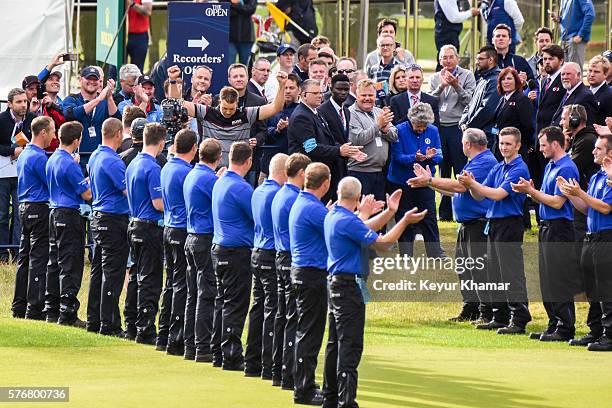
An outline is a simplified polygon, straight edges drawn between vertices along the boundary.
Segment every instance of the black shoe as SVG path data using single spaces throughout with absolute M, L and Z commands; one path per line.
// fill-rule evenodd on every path
M 100 326 L 87 326 L 86 329 L 87 332 L 94 333 L 99 333 L 100 331 Z
M 599 341 L 592 343 L 589 344 L 587 348 L 588 351 L 592 351 L 607 352 L 612 351 L 612 340 L 611 340 L 604 336 L 602 336 L 599 340 Z
M 459 322 L 476 321 L 478 318 L 478 313 L 474 314 L 465 313 L 465 314 L 462 312 L 457 316 L 449 318 L 448 321 L 453 322 Z
M 476 326 L 484 324 L 487 324 L 491 322 L 491 319 L 483 317 L 481 317 L 476 320 L 469 322 L 473 325 Z
M 124 331 L 120 329 L 116 329 L 118 330 L 109 330 L 111 331 L 104 330 L 100 330 L 99 334 L 106 336 L 122 338 L 126 338 L 126 335 Z
M 573 339 L 569 341 L 569 345 L 572 346 L 581 346 L 585 347 L 589 345 L 590 343 L 594 343 L 598 341 L 600 337 L 597 337 L 590 333 L 589 333 L 578 339 Z
M 30 320 L 41 321 L 45 320 L 45 318 L 43 314 L 41 312 L 40 314 L 30 315 L 26 313 L 25 318 L 26 320 Z
M 58 320 L 58 324 L 65 326 L 71 326 L 73 327 L 85 329 L 87 326 L 87 322 L 80 320 L 82 319 L 77 318 L 71 322 L 61 321 Z
M 563 335 L 556 331 L 551 334 L 547 334 L 545 333 L 540 337 L 540 341 L 547 342 L 567 342 L 573 338 L 573 336 Z
M 221 359 L 215 360 L 213 357 L 212 365 L 213 367 L 220 368 L 222 367 L 222 361 Z
M 209 363 L 213 361 L 212 355 L 210 354 L 204 354 L 196 353 L 195 360 L 196 362 L 203 363 Z M 213 367 L 220 367 L 222 363 L 218 363 L 220 364 L 218 365 L 213 364 Z
M 166 352 L 168 355 L 179 356 L 183 356 L 184 354 L 184 346 L 170 343 L 167 344 Z
M 258 377 L 260 376 L 260 372 L 252 371 L 245 371 L 245 377 Z M 224 368 L 225 370 L 225 367 Z
M 308 399 L 294 399 L 294 403 L 297 404 L 306 405 L 319 406 L 323 404 L 324 397 L 323 396 L 321 392 L 317 390 L 312 398 Z
M 136 343 L 140 344 L 151 345 L 156 345 L 156 340 L 155 336 L 145 336 L 137 335 L 135 339 Z
M 229 364 L 223 363 L 222 368 L 223 370 L 230 371 L 244 371 L 244 363 L 237 364 Z
M 525 334 L 525 328 L 523 327 L 512 324 L 508 326 L 500 328 L 497 330 L 497 334 L 503 334 L 501 335 L 508 334 L 512 335 L 519 334 Z
M 136 337 L 136 332 L 132 332 L 131 330 L 126 330 L 124 333 L 124 338 L 131 341 L 135 341 Z
M 295 388 L 293 383 L 281 383 L 281 386 L 282 390 L 293 391 L 294 391 L 294 387 Z
M 494 330 L 507 327 L 507 324 L 500 323 L 493 320 L 488 323 L 478 324 L 475 327 L 480 330 Z
M 541 336 L 546 334 L 547 333 L 537 332 L 531 332 L 528 337 L 529 339 L 534 340 L 540 340 L 540 338 Z
M 262 373 L 261 378 L 262 380 L 271 381 L 273 378 L 271 374 L 267 374 L 266 372 L 266 374 Z
M 159 338 L 159 336 L 156 340 L 155 345 L 155 350 L 165 352 L 167 348 L 167 338 Z
M 272 381 L 272 386 L 276 387 L 280 387 L 281 385 L 282 380 L 278 378 L 274 378 L 273 376 Z
M 185 360 L 194 361 L 196 357 L 196 353 L 194 349 L 193 348 L 185 347 L 184 354 L 183 356 Z
M 53 323 L 57 324 L 58 322 L 59 316 L 54 314 L 48 315 L 50 314 L 48 314 L 45 319 L 47 323 Z

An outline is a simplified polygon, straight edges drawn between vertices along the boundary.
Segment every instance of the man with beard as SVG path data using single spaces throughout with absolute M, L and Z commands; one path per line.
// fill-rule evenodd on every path
M 567 91 L 563 98 L 552 119 L 551 125 L 556 125 L 560 122 L 562 111 L 564 106 L 575 104 L 580 104 L 587 110 L 587 125 L 591 126 L 595 123 L 603 123 L 597 102 L 593 93 L 582 83 L 582 69 L 576 62 L 568 62 L 563 65 L 560 72 L 562 86 Z

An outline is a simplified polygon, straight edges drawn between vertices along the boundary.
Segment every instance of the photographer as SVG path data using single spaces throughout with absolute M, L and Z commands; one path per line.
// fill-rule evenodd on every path
M 256 121 L 268 119 L 283 109 L 284 101 L 284 91 L 287 74 L 282 71 L 276 75 L 280 85 L 273 103 L 261 106 L 249 107 L 238 110 L 239 100 L 238 91 L 231 87 L 225 87 L 221 90 L 219 106 L 213 108 L 184 100 L 180 102 L 190 117 L 196 117 L 202 124 L 205 134 L 220 141 L 223 155 L 221 166 L 227 166 L 229 149 L 232 143 L 238 141 L 247 141 L 251 147 L 257 146 L 257 139 L 250 137 L 251 127 Z M 170 96 L 175 98 L 181 96 L 176 84 L 171 84 L 182 74 L 179 66 L 172 66 L 168 71 L 170 82 Z

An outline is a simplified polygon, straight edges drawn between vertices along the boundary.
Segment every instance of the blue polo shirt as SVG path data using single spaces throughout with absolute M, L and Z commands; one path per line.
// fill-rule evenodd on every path
M 85 178 L 79 164 L 75 162 L 73 156 L 65 150 L 61 149 L 57 149 L 48 160 L 46 166 L 46 178 L 50 196 L 50 208 L 66 208 L 79 209 L 84 202 L 80 195 L 90 188 L 88 181 Z
M 526 194 L 513 192 L 510 183 L 517 183 L 520 177 L 530 181 L 530 176 L 529 171 L 520 154 L 519 155 L 512 161 L 508 164 L 503 160 L 493 167 L 484 182 L 483 185 L 493 188 L 502 188 L 510 194 L 502 200 L 492 202 L 487 212 L 486 217 L 490 219 L 503 218 L 513 216 L 521 216 L 523 213 L 523 205 L 526 198 Z
M 89 113 L 85 112 L 84 106 L 88 101 L 84 100 L 83 96 L 80 94 L 70 95 L 65 98 L 62 103 L 64 117 L 68 121 L 75 120 L 79 122 L 83 125 L 83 132 L 82 139 L 79 150 L 84 153 L 88 153 L 92 152 L 100 145 L 102 138 L 102 123 L 110 116 L 108 113 L 108 103 L 106 99 L 102 101 Z M 95 134 L 90 134 L 88 128 L 94 126 Z
M 397 125 L 398 140 L 390 145 L 390 161 L 387 179 L 393 183 L 401 185 L 405 185 L 407 180 L 415 176 L 413 167 L 415 163 L 419 163 L 423 167 L 429 166 L 433 176 L 435 173 L 435 165 L 440 164 L 443 159 L 440 139 L 438 131 L 436 127 L 432 125 L 428 125 L 426 129 L 420 135 L 413 131 L 412 126 L 409 121 Z M 437 151 L 436 155 L 431 159 L 423 161 L 416 161 L 416 153 L 419 149 L 422 154 L 426 153 L 427 148 L 435 148 Z
M 565 155 L 556 162 L 551 161 L 546 165 L 543 178 L 542 185 L 540 189 L 544 194 L 562 196 L 563 194 L 557 184 L 556 180 L 558 176 L 563 176 L 566 180 L 573 179 L 579 182 L 580 178 L 577 167 L 569 155 Z M 573 212 L 573 207 L 569 199 L 566 200 L 562 207 L 558 210 L 544 204 L 540 202 L 539 209 L 539 216 L 542 220 L 565 219 L 572 221 L 574 219 Z
M 290 211 L 289 218 L 289 225 L 290 245 L 292 257 L 292 267 L 310 267 L 325 270 L 327 265 L 327 251 L 325 243 L 324 230 L 324 222 L 328 211 L 321 201 L 317 197 L 310 193 L 305 191 L 301 191 Z
M 126 170 L 126 182 L 128 194 L 127 196 L 130 210 L 131 217 L 155 222 L 159 222 L 163 217 L 163 213 L 158 211 L 153 207 L 152 200 L 162 198 L 162 191 L 160 179 L 161 168 L 157 163 L 155 158 L 146 153 L 140 152 L 132 161 L 128 166 Z
M 602 200 L 608 205 L 612 205 L 612 189 L 606 182 L 608 175 L 605 171 L 600 170 L 592 176 L 590 180 L 587 192 L 592 197 Z M 612 229 L 612 213 L 605 215 L 589 207 L 587 215 L 587 228 L 589 233 L 595 233 Z
M 355 214 L 344 207 L 336 204 L 329 212 L 325 218 L 324 225 L 325 242 L 328 253 L 327 268 L 330 274 L 335 274 L 344 273 L 362 276 L 367 276 L 369 272 L 368 260 L 369 260 L 367 248 L 376 241 L 378 234 L 370 228 L 360 219 Z
M 163 118 L 163 111 L 160 105 L 155 103 L 150 103 L 147 107 L 147 111 L 145 113 L 147 122 L 161 122 Z M 117 107 L 119 113 L 122 115 L 126 107 L 130 107 L 134 105 L 133 99 L 128 99 L 119 103 Z
M 30 143 L 25 146 L 17 161 L 18 189 L 18 198 L 20 203 L 43 203 L 49 201 L 49 194 L 46 177 L 46 164 L 48 160 L 45 151 L 34 144 Z
M 300 189 L 296 186 L 292 184 L 286 183 L 277 193 L 272 201 L 271 212 L 275 245 L 276 252 L 291 252 L 289 228 L 289 215 L 292 207 L 300 192 Z
M 183 193 L 187 217 L 187 229 L 188 233 L 197 234 L 212 234 L 213 230 L 212 201 L 212 195 L 213 187 L 218 178 L 213 170 L 209 167 L 203 164 L 198 163 L 189 173 L 185 179 L 183 187 Z
M 275 246 L 271 208 L 272 203 L 275 196 L 281 187 L 276 181 L 268 178 L 260 186 L 256 188 L 252 196 L 251 202 L 254 225 L 254 247 L 260 249 L 271 250 L 275 249 Z
M 487 212 L 492 202 L 491 200 L 485 199 L 478 201 L 473 198 L 469 191 L 462 193 L 456 193 L 452 198 L 452 204 L 455 220 L 461 223 L 486 217 Z M 498 163 L 494 155 L 490 150 L 486 149 L 474 157 L 467 163 L 463 169 L 464 171 L 471 172 L 479 183 L 482 183 L 487 177 L 492 168 Z
M 173 228 L 187 228 L 187 217 L 184 197 L 183 192 L 184 183 L 187 176 L 193 167 L 186 161 L 177 157 L 172 157 L 163 168 L 161 171 L 161 177 L 162 195 L 164 206 L 164 225 Z
M 92 191 L 92 210 L 97 211 L 115 214 L 129 214 L 129 207 L 127 198 L 123 193 L 126 188 L 126 166 L 117 153 L 111 147 L 100 145 L 92 154 L 89 160 L 89 173 Z
M 253 243 L 254 228 L 252 215 L 251 200 L 253 193 L 253 189 L 249 183 L 241 176 L 233 171 L 227 170 L 214 185 L 212 196 L 212 208 L 214 227 L 213 243 L 219 245 L 226 247 L 244 247 L 253 248 Z

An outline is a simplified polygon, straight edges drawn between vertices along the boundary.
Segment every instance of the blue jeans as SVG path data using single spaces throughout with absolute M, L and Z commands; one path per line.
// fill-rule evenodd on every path
M 239 62 L 243 64 L 248 66 L 248 64 L 251 52 L 252 42 L 230 42 L 228 52 L 228 66 L 236 62 L 236 58 L 238 55 Z
M 0 246 L 7 245 L 20 245 L 21 225 L 19 215 L 19 204 L 17 192 L 17 178 L 0 178 Z M 8 260 L 8 251 L 4 248 L 0 248 L 0 260 Z M 10 252 L 17 253 L 17 248 Z M 11 220 L 12 213 L 12 222 Z

